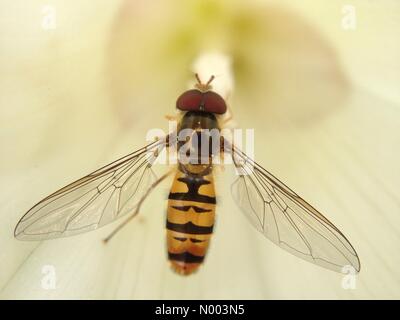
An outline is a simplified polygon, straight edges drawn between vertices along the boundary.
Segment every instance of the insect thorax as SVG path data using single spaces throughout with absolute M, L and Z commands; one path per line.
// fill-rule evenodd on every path
M 180 169 L 188 173 L 195 173 L 193 174 L 207 173 L 211 168 L 213 157 L 219 153 L 220 147 L 220 131 L 217 119 L 214 114 L 206 112 L 191 111 L 186 113 L 182 119 L 178 128 L 178 149 Z

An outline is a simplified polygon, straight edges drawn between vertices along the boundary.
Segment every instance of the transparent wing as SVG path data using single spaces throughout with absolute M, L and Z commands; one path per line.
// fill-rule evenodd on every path
M 157 179 L 151 167 L 154 162 L 167 143 L 167 138 L 163 138 L 148 145 L 70 184 L 47 197 L 30 209 L 21 219 L 14 230 L 15 237 L 22 240 L 40 240 L 74 235 L 99 228 L 128 213 L 132 213 L 138 203 L 149 187 Z
M 305 260 L 338 272 L 342 272 L 342 267 L 350 265 L 358 272 L 361 268 L 358 255 L 348 240 L 332 223 L 319 212 L 273 175 L 256 163 L 240 150 L 231 145 L 233 160 L 239 175 L 237 180 L 232 185 L 232 194 L 235 201 L 256 228 L 260 232 L 280 247 L 289 252 Z

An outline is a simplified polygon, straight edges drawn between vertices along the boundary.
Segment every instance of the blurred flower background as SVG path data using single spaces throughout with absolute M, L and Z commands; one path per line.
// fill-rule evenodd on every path
M 321 299 L 400 298 L 400 169 L 400 42 L 398 36 L 400 21 L 400 2 L 392 0 L 371 1 L 355 0 L 345 2 L 336 0 L 272 1 L 186 1 L 100 0 L 95 2 L 2 0 L 0 16 L 0 204 L 0 297 L 4 299 L 135 299 L 139 298 L 246 299 Z M 166 261 L 164 224 L 168 183 L 163 184 L 145 205 L 139 217 L 125 228 L 106 247 L 101 241 L 116 224 L 80 236 L 43 242 L 21 242 L 13 239 L 13 229 L 24 212 L 49 193 L 101 166 L 144 145 L 147 130 L 153 128 L 168 129 L 164 114 L 174 114 L 175 99 L 193 79 L 193 62 L 203 51 L 225 54 L 231 60 L 234 88 L 224 92 L 236 121 L 241 128 L 255 128 L 256 159 L 319 209 L 343 231 L 358 251 L 362 267 L 351 289 L 343 287 L 344 277 L 305 262 L 282 251 L 258 234 L 235 207 L 230 195 L 228 180 L 223 173 L 218 178 L 219 203 L 216 228 L 205 264 L 197 274 L 184 279 L 171 272 Z M 55 286 L 46 285 L 49 276 L 55 276 Z

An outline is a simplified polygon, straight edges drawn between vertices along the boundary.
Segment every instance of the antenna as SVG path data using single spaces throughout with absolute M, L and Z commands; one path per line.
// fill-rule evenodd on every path
M 195 76 L 198 82 L 195 86 L 199 90 L 204 92 L 212 89 L 211 83 L 215 78 L 214 74 L 213 76 L 212 74 L 210 78 L 207 82 L 208 83 L 203 84 L 197 72 L 196 74 L 195 72 Z

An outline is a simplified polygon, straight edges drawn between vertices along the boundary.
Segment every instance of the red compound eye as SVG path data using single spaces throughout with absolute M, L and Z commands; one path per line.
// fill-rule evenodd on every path
M 203 94 L 200 90 L 192 89 L 194 90 L 189 90 L 185 92 L 177 99 L 176 106 L 179 109 L 185 111 L 199 111 L 203 98 Z
M 215 92 L 211 91 L 202 92 L 198 90 L 195 89 L 184 92 L 177 100 L 176 107 L 181 110 L 186 111 L 203 111 L 217 114 L 221 114 L 225 113 L 227 109 L 226 104 L 223 98 Z
M 212 91 L 209 91 L 204 93 L 204 111 L 213 113 L 218 114 L 222 114 L 226 112 L 227 108 L 225 101 L 220 95 Z

